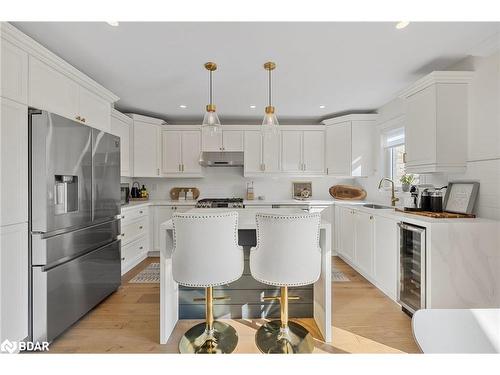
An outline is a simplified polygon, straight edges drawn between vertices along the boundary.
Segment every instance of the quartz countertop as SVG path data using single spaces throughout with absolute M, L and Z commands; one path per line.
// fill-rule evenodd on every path
M 157 200 L 153 199 L 146 201 L 132 201 L 125 205 L 121 205 L 121 211 L 125 210 L 139 207 L 152 206 L 160 206 L 164 205 L 169 206 L 178 206 L 182 205 L 189 206 L 195 206 L 197 201 L 195 200 L 183 200 L 179 201 L 169 200 Z
M 256 226 L 255 215 L 258 213 L 266 213 L 282 215 L 305 214 L 302 210 L 294 208 L 255 209 L 251 208 L 236 209 L 220 208 L 193 208 L 186 213 L 208 213 L 238 212 L 238 229 L 243 230 L 255 230 Z M 161 230 L 172 230 L 172 221 L 171 219 L 161 224 Z M 331 223 L 323 218 L 322 217 L 320 227 L 322 229 L 330 229 Z

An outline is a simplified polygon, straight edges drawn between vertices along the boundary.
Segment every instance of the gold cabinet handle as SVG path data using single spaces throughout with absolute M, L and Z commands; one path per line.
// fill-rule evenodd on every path
M 160 168 L 157 168 L 157 174 L 159 177 L 160 173 Z

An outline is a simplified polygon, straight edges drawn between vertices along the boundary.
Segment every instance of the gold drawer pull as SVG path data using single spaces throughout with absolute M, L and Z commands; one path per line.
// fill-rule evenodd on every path
M 231 298 L 227 296 L 223 296 L 219 297 L 213 297 L 213 300 L 231 300 Z M 193 298 L 193 301 L 199 302 L 200 301 L 206 301 L 206 298 L 204 297 L 196 297 L 198 298 Z

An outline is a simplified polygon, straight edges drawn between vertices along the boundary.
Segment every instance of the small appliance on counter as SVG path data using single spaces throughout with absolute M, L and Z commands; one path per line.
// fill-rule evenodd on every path
M 121 201 L 121 205 L 125 205 L 129 203 L 130 195 L 130 188 L 128 183 L 121 183 L 120 187 Z
M 476 216 L 472 212 L 478 192 L 479 186 L 479 182 L 463 181 L 451 182 L 446 186 L 437 188 L 432 185 L 420 185 L 412 186 L 411 191 L 412 197 L 415 201 L 405 200 L 404 210 L 396 209 L 396 210 L 408 213 L 435 218 L 473 218 Z M 446 194 L 443 200 L 443 190 L 446 189 Z

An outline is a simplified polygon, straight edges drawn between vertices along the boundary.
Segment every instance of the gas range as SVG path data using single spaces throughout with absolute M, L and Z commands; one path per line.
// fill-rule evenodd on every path
M 199 208 L 244 208 L 243 199 L 241 198 L 206 198 L 204 199 L 198 200 L 196 207 Z

